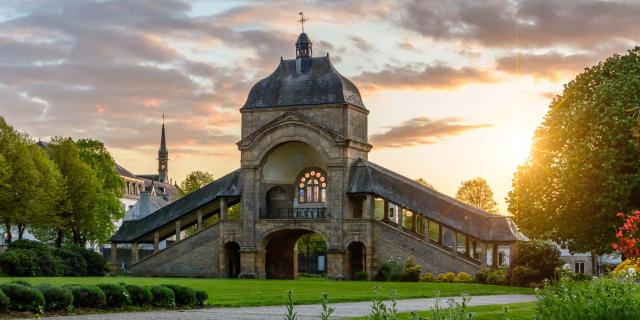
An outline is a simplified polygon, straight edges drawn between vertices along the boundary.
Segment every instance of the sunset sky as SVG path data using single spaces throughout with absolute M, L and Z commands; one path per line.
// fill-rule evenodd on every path
M 329 54 L 337 69 L 359 87 L 369 114 L 370 143 L 375 145 L 368 159 L 411 178 L 424 177 L 439 190 L 453 196 L 461 181 L 480 176 L 486 178 L 494 191 L 502 213 L 507 213 L 504 198 L 510 189 L 514 170 L 528 155 L 532 135 L 545 114 L 551 100 L 578 72 L 613 54 L 622 53 L 639 43 L 640 1 L 438 1 L 218 1 L 138 0 L 118 1 L 60 0 L 1 0 L 0 5 L 0 115 L 19 130 L 46 141 L 54 135 L 104 140 L 117 162 L 134 173 L 156 173 L 162 114 L 166 116 L 170 177 L 180 182 L 190 170 L 207 170 L 218 177 L 239 167 L 239 111 L 251 86 L 274 71 L 281 57 L 295 58 L 294 43 L 300 31 L 297 12 L 304 11 L 309 20 L 304 27 L 314 44 L 314 56 Z

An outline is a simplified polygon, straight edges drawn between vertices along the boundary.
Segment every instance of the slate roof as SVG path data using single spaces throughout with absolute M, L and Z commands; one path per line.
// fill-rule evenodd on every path
M 197 190 L 167 205 L 147 216 L 139 220 L 133 221 L 124 221 L 116 233 L 111 237 L 110 241 L 115 242 L 132 242 L 152 232 L 158 228 L 174 221 L 189 213 L 206 205 L 217 199 L 224 197 L 239 197 L 242 186 L 240 170 L 236 170 Z
M 404 207 L 424 215 L 443 224 L 467 234 L 482 241 L 509 242 L 517 240 L 529 240 L 519 232 L 515 224 L 510 217 L 488 213 L 482 210 L 475 208 L 430 188 L 424 186 L 413 180 L 403 176 L 363 159 L 359 159 L 352 165 L 351 173 L 347 189 L 347 194 L 375 194 Z
M 123 219 L 123 221 L 128 221 L 139 220 L 145 217 L 163 207 L 169 204 L 169 201 L 162 197 L 158 196 L 152 196 L 147 192 L 140 192 L 140 198 L 130 210 L 127 213 Z
M 116 163 L 116 169 L 117 173 L 121 176 L 127 177 L 132 179 L 141 180 L 143 180 L 123 167 Z
M 242 109 L 296 106 L 327 104 L 350 104 L 357 107 L 365 108 L 358 88 L 349 80 L 340 74 L 335 68 L 328 56 L 298 59 L 282 60 L 276 69 L 271 75 L 255 84 L 250 91 L 247 99 Z

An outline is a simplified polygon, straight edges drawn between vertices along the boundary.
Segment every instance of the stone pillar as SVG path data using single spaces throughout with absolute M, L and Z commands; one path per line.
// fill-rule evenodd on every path
M 182 221 L 178 220 L 175 223 L 175 225 L 176 243 L 180 241 L 181 239 L 181 222 Z
M 418 228 L 417 227 L 417 213 L 415 211 L 411 211 L 412 213 L 412 218 L 411 216 L 412 222 L 412 229 L 410 229 L 414 232 L 417 232 Z
M 452 254 L 457 255 L 458 240 L 457 233 L 459 233 L 455 230 L 453 230 L 453 247 Z
M 371 195 L 366 195 L 365 202 L 365 206 L 364 215 L 363 219 L 375 219 L 375 197 Z
M 398 218 L 398 229 L 402 231 L 404 228 L 403 229 L 403 224 L 404 208 L 399 206 L 397 206 L 397 210 L 398 212 L 396 213 Z
M 198 231 L 202 230 L 202 228 L 203 214 L 201 209 L 200 208 L 197 212 L 197 229 Z
M 383 221 L 385 222 L 389 222 L 389 203 L 385 198 L 384 201 L 384 210 Z
M 483 270 L 487 268 L 487 248 L 488 244 L 484 242 L 481 242 L 480 245 L 481 246 L 480 255 L 481 266 Z
M 368 281 L 373 279 L 373 266 L 374 256 L 370 249 L 365 249 L 365 263 L 364 270 L 367 274 Z
M 111 245 L 111 262 L 112 264 L 117 266 L 117 244 L 116 242 L 112 242 Z
M 327 277 L 330 279 L 341 279 L 346 278 L 344 272 L 345 253 L 338 250 L 329 250 L 327 253 Z
M 517 256 L 516 258 L 517 243 L 514 243 L 509 246 L 510 250 L 509 259 L 509 265 L 512 265 L 516 263 Z M 595 276 L 595 273 L 594 274 Z
M 492 253 L 492 268 L 496 269 L 497 268 L 499 267 L 498 256 L 498 244 L 493 244 Z
M 225 198 L 221 198 L 220 201 L 220 220 L 222 221 L 226 221 L 228 217 L 227 216 L 227 201 Z
M 258 278 L 262 279 L 266 278 L 264 260 L 263 258 L 260 264 L 257 258 L 257 252 L 254 250 L 240 250 L 240 273 L 239 277 L 250 278 Z
M 154 233 L 154 253 L 160 252 L 159 251 L 159 232 L 157 231 L 155 232 Z
M 424 241 L 429 241 L 429 221 L 424 215 L 422 221 L 424 233 Z
M 139 261 L 139 256 L 138 243 L 136 242 L 135 241 L 132 245 L 132 262 L 135 263 Z
M 470 245 L 471 245 L 469 236 L 466 236 L 465 239 L 465 254 L 466 256 L 470 256 Z

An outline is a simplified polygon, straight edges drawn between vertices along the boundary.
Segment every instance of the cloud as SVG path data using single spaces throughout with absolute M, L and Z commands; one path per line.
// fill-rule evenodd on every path
M 516 74 L 524 74 L 533 76 L 537 78 L 545 78 L 551 80 L 556 80 L 568 75 L 572 75 L 578 73 L 585 68 L 598 62 L 597 58 L 589 54 L 577 54 L 565 55 L 555 52 L 541 54 L 522 54 L 515 56 L 504 56 L 496 60 L 496 68 L 501 71 Z
M 408 89 L 445 89 L 457 87 L 470 83 L 487 82 L 491 82 L 495 81 L 492 75 L 483 70 L 471 67 L 455 68 L 441 64 L 430 65 L 419 63 L 417 64 L 409 64 L 402 66 L 396 66 L 386 65 L 383 70 L 375 72 L 364 72 L 354 78 L 355 82 L 360 86 L 369 90 Z
M 593 0 L 571 1 L 539 0 L 505 0 L 483 1 L 464 0 L 450 1 L 426 0 L 409 0 L 402 5 L 401 12 L 396 20 L 398 25 L 434 39 L 449 41 L 473 42 L 490 47 L 513 47 L 517 44 L 525 48 L 546 47 L 562 45 L 584 48 L 594 48 L 602 43 L 614 40 L 639 41 L 640 35 L 637 31 L 637 18 L 640 14 L 640 1 L 613 1 Z
M 446 118 L 435 120 L 430 119 L 426 117 L 416 117 L 408 120 L 396 126 L 389 127 L 387 131 L 379 134 L 375 134 L 370 137 L 370 142 L 374 147 L 385 148 L 398 148 L 437 143 L 444 138 L 459 135 L 467 131 L 483 128 L 492 127 L 490 124 L 461 124 L 459 118 Z
M 353 44 L 360 50 L 364 52 L 372 51 L 374 48 L 373 44 L 360 37 L 356 36 L 352 36 L 350 39 Z

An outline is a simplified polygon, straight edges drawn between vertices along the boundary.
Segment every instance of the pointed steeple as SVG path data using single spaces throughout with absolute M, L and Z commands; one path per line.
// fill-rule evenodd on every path
M 169 162 L 168 154 L 168 150 L 166 146 L 165 128 L 164 121 L 164 114 L 163 114 L 161 138 L 160 148 L 158 152 L 158 178 L 159 182 L 168 183 L 169 179 L 168 174 L 168 160 Z

